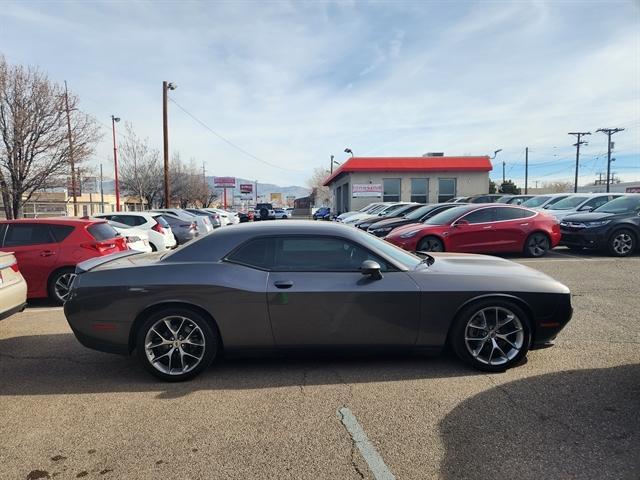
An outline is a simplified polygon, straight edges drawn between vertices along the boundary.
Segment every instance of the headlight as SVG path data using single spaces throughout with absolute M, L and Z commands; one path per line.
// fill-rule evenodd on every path
M 603 220 L 599 221 L 585 222 L 584 224 L 586 228 L 593 228 L 603 226 L 609 223 L 610 223 L 611 220 Z
M 420 230 L 413 230 L 408 232 L 407 232 L 400 235 L 400 238 L 410 238 L 415 236 Z
M 392 227 L 380 227 L 382 228 L 378 228 L 371 231 L 376 232 L 382 233 L 392 231 Z

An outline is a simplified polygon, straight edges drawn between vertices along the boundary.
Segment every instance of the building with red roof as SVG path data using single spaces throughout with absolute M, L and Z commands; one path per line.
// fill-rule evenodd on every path
M 432 154 L 419 157 L 352 157 L 342 164 L 325 180 L 324 185 L 330 187 L 332 194 L 332 211 L 343 212 L 360 209 L 370 203 L 378 201 L 412 201 L 422 203 L 444 202 L 455 197 L 487 193 L 489 189 L 489 172 L 493 169 L 489 156 L 447 156 Z

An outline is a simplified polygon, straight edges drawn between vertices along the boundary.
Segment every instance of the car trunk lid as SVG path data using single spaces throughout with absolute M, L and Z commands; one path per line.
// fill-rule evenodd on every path
M 100 257 L 93 258 L 80 263 L 76 267 L 76 274 L 81 274 L 89 271 L 102 270 L 114 268 L 119 268 L 131 266 L 137 266 L 156 263 L 160 260 L 165 253 L 161 252 L 144 253 L 134 250 L 128 250 Z

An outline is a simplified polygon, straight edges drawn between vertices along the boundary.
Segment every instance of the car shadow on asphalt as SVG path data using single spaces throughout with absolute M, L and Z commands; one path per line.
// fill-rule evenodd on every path
M 523 479 L 558 478 L 638 478 L 640 465 L 640 364 L 612 368 L 568 371 L 538 376 L 503 384 L 475 396 L 459 404 L 440 422 L 439 429 L 446 451 L 439 478 L 458 479 L 516 478 Z
M 134 355 L 130 357 L 103 353 L 84 348 L 71 333 L 14 337 L 0 340 L 0 395 L 39 395 L 58 394 L 156 391 L 159 398 L 178 398 L 199 390 L 215 390 L 260 389 L 277 387 L 352 384 L 374 382 L 389 382 L 418 379 L 475 376 L 481 373 L 464 365 L 447 352 L 439 356 L 405 355 L 366 355 L 348 356 L 331 354 L 279 357 L 220 358 L 208 369 L 193 380 L 180 383 L 168 383 L 156 379 L 142 368 Z

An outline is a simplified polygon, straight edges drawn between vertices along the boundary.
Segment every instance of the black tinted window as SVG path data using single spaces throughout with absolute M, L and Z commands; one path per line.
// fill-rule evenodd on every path
M 92 225 L 87 228 L 88 232 L 93 236 L 95 240 L 100 241 L 112 239 L 119 235 L 113 227 L 106 223 L 100 223 Z
M 230 254 L 227 259 L 233 262 L 263 269 L 269 269 L 272 267 L 274 238 L 259 238 L 246 243 Z
M 495 221 L 496 217 L 496 208 L 484 208 L 479 210 L 473 211 L 467 215 L 462 218 L 462 220 L 465 220 L 472 224 L 490 222 Z
M 56 242 L 61 242 L 70 235 L 74 228 L 73 226 L 63 225 L 50 225 L 51 232 L 54 237 Z
M 378 257 L 373 255 L 366 249 L 343 239 L 327 237 L 283 237 L 276 239 L 273 270 L 280 271 L 358 271 L 364 260 L 373 260 L 380 264 L 382 271 L 388 270 L 386 263 Z
M 49 225 L 43 224 L 28 224 L 10 224 L 5 238 L 4 247 L 32 245 L 51 243 L 54 241 L 49 229 Z
M 523 209 L 517 208 L 497 208 L 496 220 L 501 221 L 508 220 L 512 220 L 524 218 L 534 215 L 534 213 L 528 211 Z

